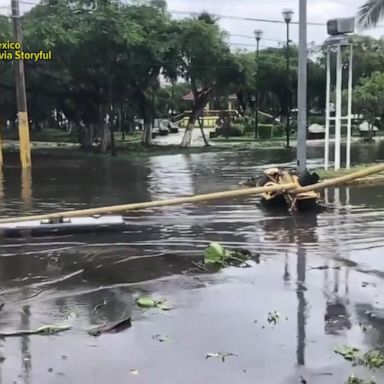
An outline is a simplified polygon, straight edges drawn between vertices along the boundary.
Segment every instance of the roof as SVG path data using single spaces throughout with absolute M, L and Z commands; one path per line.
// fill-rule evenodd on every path
M 187 101 L 194 101 L 194 96 L 192 91 L 190 91 L 182 97 L 182 100 Z M 237 100 L 237 96 L 234 94 L 232 94 L 227 97 L 227 100 L 234 101 L 236 101 Z M 201 89 L 197 90 L 200 91 Z

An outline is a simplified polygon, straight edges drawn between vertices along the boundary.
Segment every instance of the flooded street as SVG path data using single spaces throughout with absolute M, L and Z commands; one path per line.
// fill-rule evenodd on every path
M 0 240 L 0 299 L 5 305 L 0 314 L 0 331 L 38 328 L 43 325 L 72 325 L 71 330 L 52 336 L 35 335 L 0 339 L 0 353 L 5 359 L 0 365 L 0 383 L 50 384 L 72 383 L 211 384 L 303 384 L 344 383 L 352 373 L 384 383 L 384 373 L 353 366 L 333 351 L 346 344 L 365 351 L 384 346 L 384 189 L 382 185 L 330 189 L 323 195 L 325 210 L 319 213 L 290 215 L 284 212 L 269 212 L 262 209 L 255 197 L 152 209 L 127 215 L 128 231 L 121 233 Z M 281 149 L 126 158 L 93 157 L 71 158 L 67 155 L 34 157 L 32 175 L 20 175 L 17 153 L 7 154 L 0 197 L 2 217 L 160 199 L 226 190 L 235 187 L 241 180 L 260 173 L 268 164 L 294 166 L 295 150 Z M 212 240 L 232 248 L 245 248 L 260 255 L 260 261 L 249 268 L 228 267 L 214 274 L 193 270 L 193 263 L 202 259 L 204 250 Z M 116 321 L 132 315 L 132 327 L 120 333 L 91 336 L 86 331 L 102 323 Z M 353 162 L 384 161 L 384 145 L 352 147 Z M 166 299 L 172 310 L 140 309 L 134 301 L 145 294 Z M 309 147 L 309 166 L 314 167 L 322 165 L 322 147 Z M 206 358 L 207 353 L 232 352 L 223 362 L 220 358 Z M 269 322 L 267 316 L 275 311 L 281 315 L 276 324 Z M 161 343 L 157 335 L 167 339 Z

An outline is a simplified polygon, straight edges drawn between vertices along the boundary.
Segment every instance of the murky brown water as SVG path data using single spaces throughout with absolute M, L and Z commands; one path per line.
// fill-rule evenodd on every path
M 343 344 L 369 349 L 383 346 L 384 338 L 384 258 L 384 190 L 382 186 L 329 190 L 325 196 L 328 209 L 318 214 L 298 215 L 262 211 L 254 197 L 150 210 L 128 215 L 129 230 L 122 234 L 106 234 L 11 240 L 0 239 L 0 301 L 7 303 L 0 313 L 0 330 L 36 328 L 44 324 L 72 324 L 74 329 L 55 336 L 36 336 L 0 339 L 0 354 L 6 358 L 0 365 L 0 383 L 104 383 L 224 384 L 235 383 L 299 383 L 302 375 L 310 384 L 327 383 L 343 383 L 353 371 L 369 378 L 371 373 L 352 366 L 332 351 Z M 223 190 L 234 186 L 241 180 L 258 172 L 269 163 L 288 164 L 294 159 L 294 151 L 269 151 L 143 157 L 139 159 L 77 158 L 34 156 L 32 177 L 20 177 L 16 155 L 8 155 L 0 203 L 3 215 L 12 215 L 116 204 Z M 204 249 L 213 240 L 228 246 L 242 247 L 261 254 L 261 262 L 245 269 L 228 268 L 216 274 L 188 273 L 193 261 L 201 257 Z M 133 319 L 132 328 L 115 335 L 89 336 L 86 330 L 105 321 L 114 321 L 131 314 Z M 135 306 L 135 299 L 144 293 L 165 298 L 174 309 L 170 311 L 150 310 L 144 311 Z M 353 149 L 354 160 L 370 161 L 384 158 L 383 147 Z M 236 355 L 225 360 L 204 358 L 208 352 L 230 352 Z M 321 163 L 321 148 L 310 148 L 311 166 Z M 267 323 L 268 313 L 276 310 L 282 314 L 281 320 L 274 326 Z M 152 338 L 157 334 L 168 335 L 171 339 L 163 343 Z M 384 373 L 375 372 L 377 384 L 384 382 Z M 95 312 L 94 307 L 105 300 L 107 304 Z M 359 323 L 368 324 L 365 332 Z M 129 370 L 139 370 L 134 376 Z M 328 269 L 312 269 L 320 266 Z

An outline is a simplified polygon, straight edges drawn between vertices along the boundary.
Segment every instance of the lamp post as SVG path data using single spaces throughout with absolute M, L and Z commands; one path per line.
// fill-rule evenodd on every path
M 307 124 L 307 58 L 308 54 L 307 49 L 307 0 L 299 0 L 299 48 L 298 83 L 298 121 L 297 144 L 297 168 L 298 172 L 302 172 L 306 170 L 306 160 L 307 144 L 306 146 Z
M 256 41 L 256 67 L 257 65 L 256 72 L 256 96 L 255 117 L 255 139 L 258 139 L 258 123 L 259 103 L 259 86 L 258 82 L 259 74 L 259 44 L 263 34 L 263 30 L 255 30 L 254 33 Z
M 286 143 L 287 149 L 290 145 L 290 123 L 291 103 L 291 99 L 290 76 L 290 64 L 289 45 L 290 41 L 289 32 L 289 26 L 292 19 L 293 14 L 294 14 L 293 10 L 289 9 L 284 9 L 282 13 L 284 19 L 286 23 L 286 67 L 287 75 L 286 73 L 287 78 L 286 99 L 287 106 L 286 113 Z

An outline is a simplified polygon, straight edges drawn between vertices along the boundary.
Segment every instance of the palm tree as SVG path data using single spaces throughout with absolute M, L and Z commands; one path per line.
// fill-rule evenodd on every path
M 360 25 L 364 28 L 375 27 L 381 19 L 384 19 L 384 0 L 368 0 L 365 4 L 361 6 L 359 10 L 358 17 Z

